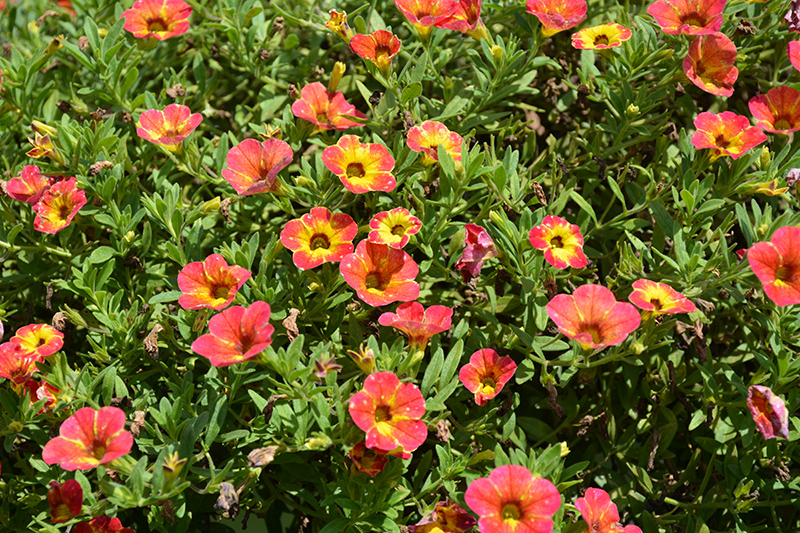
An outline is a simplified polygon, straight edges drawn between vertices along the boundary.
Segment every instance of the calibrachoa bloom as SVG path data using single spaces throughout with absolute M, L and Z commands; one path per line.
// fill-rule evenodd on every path
M 376 371 L 375 355 L 372 349 L 368 347 L 364 348 L 362 344 L 358 352 L 352 350 L 348 350 L 348 354 L 351 358 L 364 373 L 369 375 Z
M 226 159 L 228 168 L 222 171 L 223 178 L 230 183 L 239 195 L 243 196 L 266 192 L 277 192 L 281 186 L 277 178 L 278 173 L 291 162 L 294 154 L 289 144 L 277 138 L 269 138 L 260 143 L 254 139 L 246 139 L 229 150 Z
M 310 212 L 299 219 L 289 221 L 281 232 L 280 238 L 283 245 L 290 250 L 294 252 L 293 259 L 294 264 L 302 270 L 314 268 L 326 262 L 339 262 L 348 254 L 352 253 L 354 249 L 352 242 L 358 231 L 357 225 L 351 217 L 344 213 L 333 214 L 326 207 L 314 207 Z
M 583 237 L 578 226 L 570 223 L 562 218 L 554 216 L 546 216 L 541 225 L 534 227 L 529 234 L 530 243 L 536 249 L 543 250 L 546 261 L 555 268 L 564 269 L 568 267 L 581 268 L 587 266 L 588 262 L 582 248 L 584 241 Z
M 216 367 L 223 367 L 249 360 L 263 351 L 271 344 L 274 327 L 269 323 L 270 313 L 270 306 L 266 302 L 256 301 L 247 308 L 240 306 L 233 306 L 212 317 L 209 321 L 209 333 L 203 335 L 194 341 L 191 347 L 193 351 L 204 357 L 208 358 L 211 364 Z
M 694 124 L 697 130 L 692 136 L 691 141 L 696 149 L 712 149 L 712 161 L 724 155 L 728 155 L 735 159 L 741 156 L 754 147 L 766 140 L 766 136 L 761 129 L 751 125 L 748 118 L 729 111 L 718 114 L 707 112 L 700 113 L 694 120 Z
M 47 400 L 40 411 L 40 414 L 48 410 L 52 410 L 59 400 L 62 391 L 44 380 L 38 381 L 30 379 L 26 383 L 25 385 L 29 392 L 31 404 L 33 404 L 41 400 Z
M 773 393 L 770 388 L 758 385 L 749 386 L 748 392 L 747 405 L 759 430 L 765 439 L 770 439 L 780 437 L 787 439 L 789 438 L 788 426 L 788 412 L 786 408 L 784 400 Z
M 384 245 L 372 243 L 363 239 L 357 246 L 355 251 L 341 259 L 340 270 L 345 281 L 356 291 L 359 298 L 371 306 L 377 307 L 399 301 L 409 301 L 418 299 L 420 288 L 414 279 L 419 272 L 419 267 L 408 253 Z
M 389 31 L 381 29 L 376 31 L 371 34 L 355 34 L 350 41 L 350 46 L 353 51 L 362 58 L 375 64 L 384 75 L 388 75 L 392 59 L 396 56 L 400 49 L 401 45 L 401 41 Z
M 432 513 L 417 524 L 408 527 L 410 533 L 465 533 L 476 525 L 476 520 L 464 509 L 448 498 L 445 502 L 437 502 Z
M 349 43 L 354 33 L 347 23 L 347 12 L 339 12 L 333 9 L 329 11 L 330 20 L 325 23 L 326 28 L 336 33 L 347 43 Z
M 395 313 L 388 312 L 381 314 L 378 320 L 379 324 L 389 327 L 390 326 L 403 332 L 408 336 L 410 350 L 424 351 L 430 339 L 434 335 L 450 329 L 453 312 L 451 308 L 438 305 L 431 306 L 426 309 L 419 302 L 407 302 L 399 305 Z
M 202 262 L 192 262 L 186 265 L 179 273 L 177 277 L 178 286 L 183 294 L 178 301 L 183 309 L 198 309 L 207 308 L 217 310 L 221 310 L 227 307 L 232 302 L 241 286 L 251 277 L 251 273 L 245 268 L 235 265 L 228 265 L 227 261 L 219 254 L 211 254 Z
M 47 464 L 59 463 L 62 468 L 69 471 L 91 469 L 99 465 L 108 463 L 129 453 L 133 443 L 133 438 L 130 432 L 124 430 L 126 418 L 122 410 L 115 407 L 104 407 L 97 411 L 88 406 L 80 409 L 60 425 L 59 436 L 50 440 L 45 446 L 42 453 L 43 460 Z
M 526 467 L 515 465 L 504 465 L 494 469 L 487 478 L 479 478 L 469 485 L 465 494 L 466 503 L 479 517 L 478 525 L 481 533 L 549 533 L 553 527 L 552 517 L 558 510 L 561 504 L 560 494 L 552 482 L 543 478 L 536 478 Z
M 462 276 L 465 281 L 480 274 L 484 262 L 490 258 L 499 256 L 495 245 L 485 228 L 475 224 L 466 224 L 465 242 L 466 246 L 461 257 L 456 264 L 455 268 L 462 271 Z
M 36 363 L 41 360 L 34 354 L 23 352 L 18 345 L 10 342 L 0 344 L 0 378 L 10 379 L 17 390 L 24 386 L 36 370 Z
M 346 101 L 342 92 L 337 91 L 331 95 L 328 90 L 321 82 L 312 82 L 301 89 L 301 98 L 293 103 L 291 107 L 293 114 L 297 117 L 308 121 L 314 124 L 317 131 L 330 129 L 345 130 L 351 127 L 358 127 L 362 125 L 346 117 L 356 117 L 366 120 L 366 116 Z
M 766 294 L 777 306 L 785 306 L 800 303 L 800 228 L 788 226 L 777 229 L 773 235 L 771 241 L 754 243 L 748 250 L 747 255 L 750 265 L 757 278 L 762 282 Z
M 150 109 L 140 115 L 136 134 L 143 139 L 164 147 L 173 152 L 180 151 L 181 142 L 195 130 L 203 120 L 203 116 L 199 113 L 192 114 L 188 106 L 177 104 L 169 104 L 164 110 Z
M 711 34 L 719 31 L 722 25 L 724 8 L 727 0 L 658 0 L 648 7 L 647 13 L 654 17 L 664 33 L 672 35 L 684 34 L 693 35 Z
M 527 12 L 537 17 L 543 26 L 542 33 L 545 37 L 551 36 L 561 31 L 573 28 L 586 19 L 587 9 L 587 4 L 585 0 L 527 0 L 526 4 Z
M 38 167 L 34 165 L 26 165 L 23 169 L 20 176 L 13 178 L 7 182 L 6 187 L 9 196 L 17 200 L 33 205 L 37 203 L 43 194 L 52 184 L 54 180 L 48 177 L 42 176 Z
M 78 515 L 81 511 L 83 499 L 83 491 L 79 483 L 75 480 L 67 480 L 62 484 L 57 481 L 50 481 L 47 498 L 50 508 L 51 517 L 50 519 L 52 523 L 61 523 L 66 522 Z
M 135 533 L 132 529 L 122 526 L 121 521 L 117 518 L 111 518 L 107 516 L 102 516 L 93 519 L 89 522 L 85 522 L 77 524 L 72 532 L 77 533 Z
M 657 315 L 662 314 L 691 313 L 697 311 L 696 306 L 681 293 L 664 283 L 659 283 L 644 279 L 639 279 L 633 283 L 634 290 L 629 297 L 630 301 L 639 308 Z
M 488 38 L 488 32 L 484 24 L 481 19 L 481 14 L 482 0 L 460 0 L 458 7 L 454 13 L 444 21 L 436 25 L 438 27 L 455 30 L 469 35 L 477 39 Z
M 402 207 L 398 207 L 389 211 L 385 211 L 377 214 L 371 219 L 369 226 L 372 231 L 368 235 L 369 241 L 374 243 L 385 244 L 393 248 L 402 249 L 408 242 L 411 235 L 418 233 L 422 225 L 421 221 L 416 217 L 412 216 L 410 212 Z
M 388 457 L 374 450 L 367 448 L 364 441 L 360 441 L 352 448 L 348 455 L 358 470 L 372 477 L 374 477 L 383 470 L 388 462 Z
M 786 134 L 800 130 L 800 91 L 788 86 L 780 86 L 769 90 L 766 94 L 759 95 L 749 100 L 749 108 L 757 122 L 757 126 L 768 132 L 782 134 Z
M 43 193 L 38 203 L 32 207 L 37 216 L 34 220 L 34 229 L 44 233 L 54 234 L 68 226 L 81 208 L 87 203 L 85 192 L 77 186 L 77 181 L 74 176 L 66 180 L 57 182 Z
M 772 180 L 767 182 L 752 183 L 748 192 L 760 194 L 764 194 L 768 196 L 775 196 L 780 195 L 788 191 L 789 187 L 779 187 L 779 181 L 777 177 Z
M 787 46 L 787 54 L 790 61 L 793 66 L 796 70 L 800 71 L 800 41 L 790 41 Z
M 629 40 L 632 34 L 630 29 L 615 23 L 608 23 L 602 25 L 586 28 L 572 35 L 572 46 L 578 49 L 605 49 L 621 46 L 622 42 Z
M 64 335 L 60 332 L 51 326 L 46 324 L 31 324 L 18 329 L 16 334 L 8 341 L 17 345 L 21 351 L 38 358 L 39 361 L 43 361 L 45 357 L 54 354 L 62 348 Z
M 58 163 L 64 163 L 63 158 L 55 146 L 49 134 L 42 135 L 38 132 L 35 132 L 34 139 L 27 139 L 33 147 L 30 151 L 26 152 L 28 156 L 35 159 L 39 159 L 43 157 L 47 157 Z
M 330 146 L 324 149 L 322 155 L 322 161 L 331 172 L 338 176 L 345 188 L 352 193 L 357 194 L 373 191 L 393 191 L 396 186 L 396 179 L 391 173 L 394 168 L 395 161 L 388 149 L 380 143 L 362 144 L 356 135 L 344 135 L 334 146 Z
M 392 372 L 379 372 L 368 376 L 365 380 L 363 389 L 351 397 L 349 404 L 349 412 L 356 425 L 366 433 L 365 444 L 367 448 L 388 452 L 394 451 L 400 448 L 403 453 L 414 452 L 427 438 L 427 426 L 421 419 L 425 412 L 425 401 L 418 387 L 411 383 L 401 383 L 398 377 Z
M 577 288 L 572 295 L 560 294 L 554 297 L 546 306 L 547 315 L 553 320 L 564 335 L 579 342 L 584 349 L 612 346 L 622 343 L 629 334 L 639 327 L 641 320 L 640 314 L 632 304 L 617 301 L 613 293 L 604 286 L 593 284 L 586 284 Z
M 180 35 L 186 32 L 190 25 L 189 18 L 192 13 L 192 8 L 182 0 L 136 0 L 131 8 L 121 15 L 125 20 L 124 29 L 132 33 L 135 38 L 153 38 L 160 41 Z
M 688 54 L 684 59 L 682 65 L 684 72 L 691 82 L 704 91 L 715 95 L 727 97 L 733 95 L 733 85 L 738 76 L 738 70 L 735 66 L 737 55 L 737 50 L 733 42 L 725 35 L 721 33 L 713 33 L 696 37 L 689 46 Z
M 617 506 L 612 502 L 608 493 L 602 489 L 592 488 L 587 488 L 584 498 L 578 498 L 574 504 L 589 527 L 584 533 L 641 533 L 641 529 L 634 525 L 622 527 L 619 523 L 620 518 Z
M 459 7 L 459 2 L 456 0 L 395 0 L 396 6 L 408 20 L 418 31 L 423 38 L 427 38 L 431 31 L 431 27 L 440 25 L 446 21 Z
M 509 357 L 500 357 L 493 349 L 481 349 L 472 354 L 470 362 L 461 368 L 459 374 L 459 379 L 469 391 L 475 394 L 475 402 L 481 407 L 498 395 L 505 385 L 513 376 L 517 368 L 516 363 Z
M 410 128 L 408 133 L 407 144 L 410 149 L 416 152 L 422 152 L 422 164 L 428 166 L 438 162 L 438 146 L 443 146 L 447 152 L 453 159 L 457 165 L 461 165 L 461 152 L 463 139 L 458 133 L 452 132 L 441 122 L 431 121 L 425 121 L 421 125 Z

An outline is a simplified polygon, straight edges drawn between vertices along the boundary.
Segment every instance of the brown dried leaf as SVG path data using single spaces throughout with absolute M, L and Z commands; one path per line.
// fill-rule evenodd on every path
M 279 448 L 276 444 L 262 448 L 255 449 L 248 454 L 248 466 L 251 468 L 262 467 L 267 465 L 273 461 Z

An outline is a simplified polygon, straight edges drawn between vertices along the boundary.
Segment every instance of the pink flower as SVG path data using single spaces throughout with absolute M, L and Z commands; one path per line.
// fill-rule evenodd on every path
M 353 127 L 359 127 L 362 125 L 347 118 L 347 117 L 355 117 L 363 119 L 367 117 L 346 101 L 342 92 L 337 91 L 331 95 L 328 90 L 321 82 L 312 82 L 301 89 L 301 99 L 294 102 L 291 107 L 292 111 L 296 117 L 306 120 L 314 124 L 317 131 L 332 129 L 343 130 Z
M 62 468 L 69 471 L 91 469 L 96 466 L 108 463 L 129 453 L 133 443 L 133 438 L 130 432 L 124 430 L 126 418 L 124 412 L 116 407 L 104 407 L 96 411 L 88 406 L 80 409 L 62 424 L 59 431 L 59 437 L 50 440 L 43 449 L 42 458 L 46 464 L 59 463 Z
M 495 257 L 499 255 L 494 243 L 485 228 L 475 224 L 466 224 L 465 242 L 466 246 L 455 268 L 462 271 L 462 276 L 465 281 L 480 274 L 484 262 L 490 258 Z
M 616 505 L 612 502 L 608 493 L 602 489 L 590 488 L 586 490 L 585 497 L 576 499 L 575 505 L 588 525 L 589 527 L 585 533 L 642 533 L 640 528 L 634 525 L 631 525 L 623 527 L 619 522 L 620 518 Z
M 767 387 L 758 385 L 749 387 L 748 392 L 747 405 L 759 430 L 765 439 L 770 439 L 780 437 L 787 439 L 789 438 L 788 426 L 788 412 L 786 408 L 784 400 L 772 393 L 771 389 Z
M 220 311 L 231 304 L 238 291 L 251 276 L 250 272 L 245 268 L 235 265 L 230 266 L 220 254 L 211 254 L 202 262 L 192 262 L 186 265 L 178 274 L 177 281 L 182 294 L 178 301 L 183 309 L 198 309 L 207 308 Z
M 216 367 L 222 367 L 246 361 L 254 357 L 263 351 L 271 344 L 274 327 L 269 323 L 270 313 L 270 306 L 266 302 L 256 301 L 247 308 L 240 306 L 233 306 L 212 317 L 209 322 L 209 333 L 202 336 L 195 340 L 191 347 L 193 351 L 204 357 L 208 358 L 211 364 Z
M 568 267 L 581 268 L 587 266 L 588 262 L 583 250 L 584 239 L 578 226 L 570 223 L 562 218 L 554 216 L 546 216 L 542 224 L 533 228 L 529 234 L 530 243 L 535 249 L 543 250 L 546 261 L 555 268 L 564 269 Z
M 729 111 L 718 114 L 707 112 L 701 112 L 693 122 L 697 130 L 692 136 L 691 141 L 695 149 L 711 149 L 712 161 L 724 155 L 737 159 L 753 148 L 767 139 L 766 135 L 758 128 L 751 125 L 748 118 Z
M 429 341 L 432 336 L 450 329 L 453 310 L 445 306 L 435 305 L 425 309 L 419 302 L 406 302 L 398 306 L 396 313 L 387 312 L 382 314 L 377 321 L 383 326 L 390 326 L 401 331 L 407 335 L 409 340 L 409 348 L 413 351 L 424 351 Z
M 280 183 L 278 179 L 278 173 L 291 163 L 294 153 L 288 143 L 275 138 L 269 138 L 261 143 L 254 139 L 247 139 L 230 149 L 226 158 L 228 168 L 222 171 L 223 177 L 236 191 L 241 196 L 267 192 L 277 192 L 280 188 Z
M 469 391 L 475 394 L 475 400 L 477 405 L 481 406 L 486 404 L 488 400 L 492 399 L 498 395 L 505 385 L 513 376 L 517 368 L 516 363 L 509 357 L 500 357 L 493 349 L 481 349 L 472 354 L 469 363 L 461 368 L 459 374 L 459 379 Z
M 163 111 L 155 109 L 147 110 L 139 116 L 139 126 L 136 134 L 143 139 L 166 148 L 174 153 L 181 150 L 181 142 L 189 136 L 199 125 L 204 117 L 199 113 L 192 114 L 188 106 L 177 104 L 169 104 Z
M 771 241 L 755 243 L 747 252 L 747 257 L 750 265 L 757 278 L 762 282 L 766 295 L 779 306 L 786 306 L 800 303 L 800 227 L 785 226 L 776 230 L 772 237 Z

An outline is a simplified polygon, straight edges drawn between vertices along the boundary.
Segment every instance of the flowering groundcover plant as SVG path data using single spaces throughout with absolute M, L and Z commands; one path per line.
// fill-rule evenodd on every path
M 100 532 L 413 533 L 798 531 L 800 398 L 800 189 L 800 3 L 721 0 L 519 0 L 403 0 L 291 2 L 257 0 L 0 1 L 0 530 L 11 532 Z

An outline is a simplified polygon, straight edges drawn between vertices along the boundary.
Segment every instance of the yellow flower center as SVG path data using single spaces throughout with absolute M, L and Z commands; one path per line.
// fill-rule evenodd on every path
M 791 124 L 786 118 L 780 117 L 774 121 L 774 130 L 788 130 L 793 128 Z
M 607 34 L 600 34 L 600 35 L 595 36 L 593 44 L 596 46 L 604 45 L 608 45 L 610 44 L 610 40 Z
M 550 247 L 553 248 L 557 248 L 559 249 L 564 247 L 563 240 L 561 236 L 555 236 L 557 237 L 553 237 L 550 241 Z
M 406 229 L 402 224 L 397 224 L 392 228 L 391 233 L 396 236 L 400 236 L 401 237 L 405 235 Z
M 483 394 L 490 394 L 494 393 L 497 385 L 496 381 L 490 377 L 486 376 L 481 379 L 481 385 Z
M 321 111 L 323 112 L 318 112 L 316 115 L 316 119 L 318 123 L 323 124 L 327 124 L 329 123 L 329 119 L 328 115 L 326 111 Z
M 326 235 L 322 234 L 315 234 L 311 239 L 309 247 L 313 251 L 321 248 L 324 249 L 329 249 L 330 245 L 329 239 Z
M 510 520 L 517 521 L 522 515 L 521 511 L 519 507 L 516 503 L 508 503 L 502 508 L 501 515 L 504 520 Z
M 105 456 L 106 450 L 105 443 L 100 441 L 94 440 L 91 451 L 92 454 L 95 459 L 100 460 Z
M 715 136 L 715 143 L 718 147 L 722 148 L 726 148 L 731 144 L 729 140 L 725 138 L 724 134 L 719 134 Z
M 162 32 L 166 31 L 168 29 L 168 25 L 162 18 L 158 18 L 148 20 L 148 30 L 153 33 Z
M 655 310 L 661 310 L 663 306 L 662 302 L 657 298 L 653 298 L 649 301 L 654 307 Z
M 212 294 L 215 299 L 227 299 L 230 291 L 229 287 L 221 285 L 216 285 L 212 287 Z
M 602 340 L 602 336 L 600 330 L 600 325 L 596 323 L 585 323 L 581 325 L 579 332 L 583 334 L 590 334 L 592 338 L 592 342 L 595 344 L 599 344 Z
M 348 178 L 360 178 L 364 177 L 366 173 L 365 173 L 364 169 L 363 164 L 359 163 L 350 163 L 346 169 L 346 174 Z
M 700 14 L 696 12 L 692 12 L 684 15 L 680 17 L 680 22 L 685 25 L 693 26 L 697 27 L 701 27 L 705 26 L 705 20 Z
M 383 422 L 390 421 L 392 418 L 390 407 L 387 405 L 382 405 L 377 407 L 375 413 L 375 418 L 376 422 Z
M 384 290 L 386 285 L 386 284 L 379 272 L 371 272 L 366 276 L 365 281 L 365 285 L 367 289 L 371 289 Z
M 775 273 L 776 280 L 783 282 L 791 282 L 795 281 L 796 275 L 795 268 L 789 265 L 785 265 L 777 269 Z

